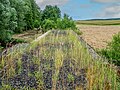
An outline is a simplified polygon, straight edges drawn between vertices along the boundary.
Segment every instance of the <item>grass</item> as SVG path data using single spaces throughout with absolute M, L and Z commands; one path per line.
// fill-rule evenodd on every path
M 3 64 L 1 70 L 6 66 L 4 65 L 8 65 L 8 66 L 5 72 L 3 72 L 2 78 L 3 80 L 9 80 L 9 78 L 14 78 L 14 76 L 18 74 L 16 72 L 12 75 L 10 75 L 11 72 L 15 72 L 15 61 L 18 61 L 18 64 L 21 70 L 18 70 L 22 72 L 23 68 L 25 68 L 25 67 L 20 67 L 20 65 L 22 66 L 25 64 L 26 66 L 27 67 L 31 66 L 31 62 L 33 62 L 32 64 L 36 65 L 40 66 L 35 69 L 35 67 L 31 67 L 34 69 L 32 73 L 30 69 L 31 68 L 26 68 L 27 71 L 28 70 L 30 76 L 33 75 L 33 77 L 37 79 L 38 83 L 38 87 L 34 88 L 33 86 L 30 90 L 35 89 L 39 90 L 44 89 L 50 89 L 54 90 L 56 89 L 58 90 L 63 89 L 74 88 L 77 90 L 89 89 L 90 90 L 119 90 L 118 87 L 117 77 L 116 73 L 116 69 L 114 65 L 106 63 L 105 64 L 103 59 L 93 60 L 93 59 L 87 50 L 81 43 L 79 40 L 77 35 L 72 33 L 74 32 L 72 31 L 50 31 L 46 36 L 40 39 L 34 41 L 25 49 L 18 48 L 20 49 L 1 57 L 0 62 L 1 60 Z M 5 86 L 0 89 L 13 88 L 12 86 L 11 86 Z M 5 85 L 9 85 L 9 82 L 7 81 Z M 71 86 L 66 86 L 69 84 Z M 3 76 L 6 75 L 6 78 Z M 52 85 L 50 85 L 51 83 L 52 81 Z M 25 59 L 25 61 L 24 62 L 24 57 Z M 21 65 L 21 61 L 22 62 L 22 65 Z M 26 62 L 28 62 L 27 63 L 23 63 Z
M 30 43 L 34 40 L 39 36 L 42 35 L 42 32 L 37 30 L 30 30 L 28 31 L 24 31 L 23 33 L 19 34 L 14 34 L 12 37 L 11 43 L 10 41 L 9 43 L 2 45 L 0 43 L 0 53 L 5 50 L 5 49 L 13 46 L 17 44 L 24 43 Z M 7 44 L 8 44 L 8 45 L 7 46 Z
M 120 20 L 79 20 L 75 22 L 77 23 L 75 24 L 88 25 L 98 25 L 102 26 L 111 25 L 120 25 Z
M 26 31 L 20 34 L 14 34 L 13 37 L 15 39 L 22 40 L 29 43 L 33 41 L 35 39 L 42 34 L 42 32 L 37 30 L 28 30 L 30 31 Z

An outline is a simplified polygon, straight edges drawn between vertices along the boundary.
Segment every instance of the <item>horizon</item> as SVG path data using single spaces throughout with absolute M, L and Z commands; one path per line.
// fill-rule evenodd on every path
M 97 19 L 103 19 L 116 18 L 120 18 L 120 0 L 75 0 L 77 1 L 71 0 L 36 0 L 36 2 L 41 9 L 44 9 L 46 5 L 57 5 L 61 10 L 62 16 L 65 12 L 67 14 L 75 20 L 82 20 Z

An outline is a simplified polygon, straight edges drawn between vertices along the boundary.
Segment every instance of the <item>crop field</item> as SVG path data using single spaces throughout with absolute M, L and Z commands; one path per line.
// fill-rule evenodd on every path
M 0 61 L 0 90 L 118 90 L 120 89 L 119 84 L 117 81 L 116 69 L 115 69 L 114 65 L 110 64 L 99 58 L 100 59 L 93 59 L 84 45 L 82 45 L 77 35 L 72 31 L 50 31 L 46 33 L 45 33 L 43 37 L 40 37 L 34 41 L 30 44 L 23 48 L 23 47 L 16 49 L 9 49 L 1 56 Z
M 83 39 L 95 49 L 101 49 L 106 47 L 108 42 L 110 42 L 112 39 L 113 35 L 118 34 L 116 33 L 120 32 L 120 26 L 104 26 L 90 25 L 83 25 L 77 24 L 77 26 L 80 30 L 81 31 L 83 32 L 82 37 Z M 92 24 L 92 21 L 91 22 Z
M 76 21 L 77 24 L 86 25 L 99 25 L 97 26 L 101 25 L 99 26 L 104 26 L 108 25 L 106 26 L 115 25 L 120 25 L 120 20 L 80 20 Z

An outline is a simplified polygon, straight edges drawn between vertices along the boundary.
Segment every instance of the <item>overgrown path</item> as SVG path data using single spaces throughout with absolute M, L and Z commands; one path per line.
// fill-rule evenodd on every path
M 110 89 L 114 90 L 118 90 L 118 83 L 116 80 L 116 75 L 114 67 L 110 65 L 106 64 L 102 62 L 102 59 L 94 58 L 89 54 L 88 48 L 85 47 L 85 44 L 81 43 L 80 38 L 72 31 L 49 31 L 35 40 L 29 45 L 26 45 L 26 49 L 25 47 L 20 47 L 17 49 L 12 49 L 12 53 L 9 49 L 5 54 L 2 55 L 0 61 L 1 61 L 0 68 L 1 73 L 0 74 L 0 83 L 1 89 L 20 89 L 37 90 L 110 90 Z

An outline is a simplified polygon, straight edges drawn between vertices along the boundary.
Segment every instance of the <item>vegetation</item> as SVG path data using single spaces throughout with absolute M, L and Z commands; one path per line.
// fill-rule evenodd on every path
M 77 24 L 86 25 L 98 25 L 102 26 L 113 25 L 120 25 L 120 20 L 80 20 L 76 21 Z
M 120 33 L 119 33 L 115 35 L 114 35 L 112 40 L 109 44 L 108 42 L 108 47 L 106 48 L 101 50 L 100 53 L 104 56 L 108 58 L 106 59 L 112 60 L 113 63 L 119 66 L 120 66 Z
M 41 26 L 43 29 L 43 31 L 46 31 L 52 29 L 67 30 L 65 29 L 73 30 L 77 30 L 75 22 L 73 21 L 71 17 L 70 17 L 66 14 L 65 13 L 62 19 L 61 14 L 61 13 L 60 9 L 56 6 L 53 6 L 50 5 L 46 6 L 47 7 L 43 10 L 42 15 L 42 21 L 43 21 Z
M 60 9 L 56 6 L 47 5 L 43 11 L 41 10 L 40 9 L 38 5 L 36 4 L 35 0 L 5 0 L 3 1 L 4 0 L 0 1 L 0 18 L 0 43 L 2 43 L 2 47 L 3 46 L 7 45 L 5 44 L 10 42 L 14 39 L 12 39 L 12 35 L 15 33 L 20 33 L 24 31 L 29 30 L 36 28 L 42 29 L 43 32 L 46 32 L 47 30 L 54 29 L 70 29 L 74 30 L 77 29 L 75 24 L 71 17 L 70 19 L 69 16 L 65 14 L 63 18 L 61 17 L 61 13 Z
M 13 40 L 12 38 L 12 34 L 22 32 L 22 31 L 32 29 L 37 27 L 39 26 L 35 24 L 39 24 L 40 26 L 40 24 L 36 22 L 39 21 L 40 23 L 40 10 L 34 0 L 3 0 L 1 1 L 0 2 L 0 18 L 1 16 L 0 21 L 0 44 L 1 42 L 2 46 L 5 46 L 5 44 L 12 41 Z
M 1 76 L 2 86 L 4 86 L 0 88 L 1 90 L 10 89 L 22 89 L 24 88 L 28 90 L 41 90 L 45 89 L 46 90 L 51 89 L 55 90 L 55 89 L 59 90 L 68 89 L 75 90 L 73 89 L 80 90 L 88 89 L 91 90 L 101 90 L 99 89 L 106 90 L 119 90 L 119 85 L 120 85 L 117 81 L 116 69 L 113 65 L 106 63 L 104 63 L 102 59 L 94 60 L 93 59 L 89 54 L 85 47 L 81 44 L 77 35 L 71 31 L 49 31 L 45 36 L 39 39 L 39 38 L 34 41 L 29 45 L 28 45 L 26 49 L 24 48 L 20 48 L 16 49 L 8 50 L 6 54 L 3 54 L 0 60 L 1 66 L 0 68 L 2 72 Z M 6 75 L 5 77 L 3 76 Z

